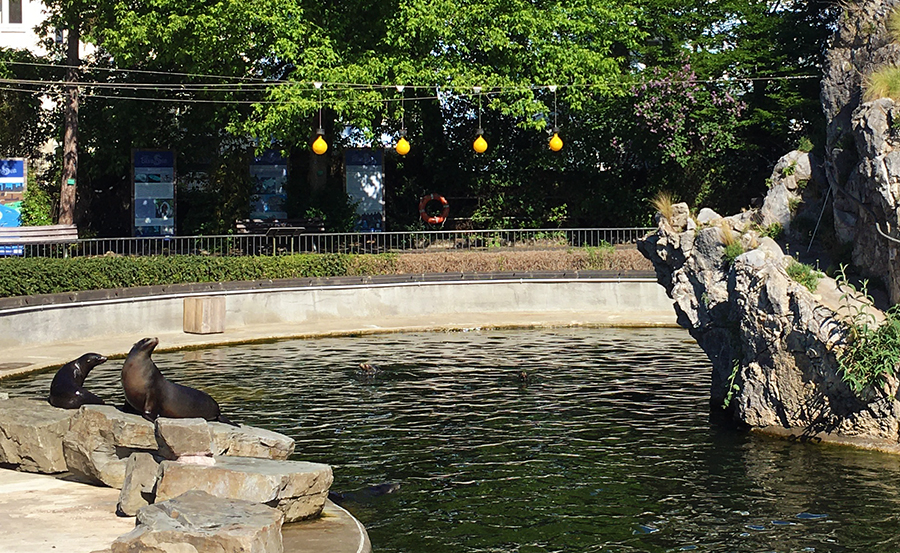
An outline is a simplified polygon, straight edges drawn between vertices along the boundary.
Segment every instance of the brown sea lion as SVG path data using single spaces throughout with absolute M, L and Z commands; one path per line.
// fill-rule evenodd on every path
M 48 401 L 53 406 L 66 409 L 76 409 L 85 404 L 105 404 L 102 399 L 84 388 L 83 384 L 90 371 L 96 366 L 106 362 L 107 358 L 96 353 L 86 353 L 77 359 L 69 362 L 59 369 L 52 381 Z
M 211 421 L 217 421 L 239 426 L 223 416 L 217 403 L 210 395 L 202 391 L 172 382 L 165 378 L 150 357 L 159 340 L 155 338 L 145 338 L 134 344 L 127 357 L 122 369 L 122 382 L 127 403 L 147 420 L 154 421 L 157 417 L 180 418 L 201 418 Z

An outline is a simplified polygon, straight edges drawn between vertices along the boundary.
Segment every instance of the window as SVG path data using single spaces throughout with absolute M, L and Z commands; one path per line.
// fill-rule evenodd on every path
M 8 23 L 13 24 L 20 24 L 23 22 L 22 17 L 22 0 L 8 0 Z

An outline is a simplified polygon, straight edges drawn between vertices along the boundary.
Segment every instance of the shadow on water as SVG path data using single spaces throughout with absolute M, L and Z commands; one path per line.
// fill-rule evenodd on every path
M 567 329 L 403 334 L 290 341 L 156 355 L 154 359 L 169 379 L 210 391 L 229 418 L 286 433 L 297 441 L 296 458 L 332 464 L 335 474 L 334 492 L 351 494 L 345 505 L 364 522 L 378 551 L 415 552 L 520 552 L 537 551 L 658 552 L 683 551 L 900 551 L 896 530 L 900 511 L 900 458 L 880 453 L 771 440 L 717 423 L 708 403 L 710 367 L 706 357 L 684 332 L 670 329 Z M 103 397 L 120 404 L 119 363 L 91 373 L 89 387 Z M 52 375 L 0 383 L 0 389 L 14 395 L 44 396 Z M 379 483 L 399 483 L 392 493 L 363 493 Z M 373 374 L 360 370 L 360 363 L 378 368 Z

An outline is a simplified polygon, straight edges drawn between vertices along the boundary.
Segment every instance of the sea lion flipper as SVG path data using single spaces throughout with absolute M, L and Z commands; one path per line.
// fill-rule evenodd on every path
M 231 421 L 226 417 L 220 413 L 217 417 L 216 421 L 231 425 L 236 427 L 240 427 L 240 424 L 235 423 Z

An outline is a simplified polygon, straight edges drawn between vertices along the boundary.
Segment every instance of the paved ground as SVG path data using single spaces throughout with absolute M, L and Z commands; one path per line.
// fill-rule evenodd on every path
M 135 518 L 115 516 L 115 510 L 119 492 L 111 488 L 93 486 L 58 477 L 18 472 L 0 468 L 0 553 L 47 553 L 51 552 L 80 553 L 108 552 L 111 543 L 119 536 L 133 530 Z M 368 537 L 363 527 L 341 507 L 328 502 L 321 518 L 285 526 L 283 532 L 286 553 L 363 553 L 371 550 Z

